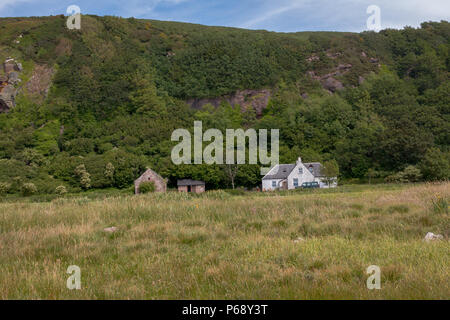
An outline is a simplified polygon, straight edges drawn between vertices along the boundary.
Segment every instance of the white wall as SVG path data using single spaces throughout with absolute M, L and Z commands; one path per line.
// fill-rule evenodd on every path
M 300 188 L 302 184 L 306 182 L 314 182 L 314 181 L 318 182 L 321 188 L 328 188 L 328 184 L 320 178 L 315 178 L 313 174 L 309 170 L 303 163 L 297 162 L 296 166 L 289 175 L 287 181 L 288 179 L 288 190 L 295 189 L 294 184 L 294 179 L 297 178 L 298 180 L 298 185 Z M 272 187 L 272 180 L 262 180 L 262 191 L 268 191 L 275 190 L 281 187 L 280 183 L 284 179 L 274 179 L 277 183 L 277 187 Z M 273 174 L 278 167 L 278 165 L 269 171 L 268 175 Z M 337 187 L 337 178 L 336 181 L 330 185 L 332 187 Z M 301 175 L 299 172 L 299 168 L 303 168 L 303 172 Z
M 299 182 L 298 184 L 299 188 L 304 182 L 313 182 L 314 180 L 314 175 L 302 164 L 304 163 L 297 163 L 295 168 L 293 170 L 288 177 L 288 189 L 295 189 L 294 183 L 294 179 L 297 178 Z M 299 172 L 299 168 L 303 168 L 303 172 L 301 175 Z
M 277 183 L 277 187 L 272 187 L 272 181 L 274 180 L 263 180 L 262 183 L 262 187 L 263 191 L 269 191 L 278 189 L 280 186 L 281 179 L 274 179 Z

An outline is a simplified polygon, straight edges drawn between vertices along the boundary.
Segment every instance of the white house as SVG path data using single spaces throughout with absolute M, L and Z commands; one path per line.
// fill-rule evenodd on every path
M 325 178 L 326 178 L 322 173 L 322 164 L 318 162 L 307 163 L 303 163 L 299 157 L 296 164 L 279 164 L 273 167 L 262 179 L 262 187 L 263 191 L 271 191 L 280 189 L 285 190 L 295 189 L 302 186 L 303 183 L 308 182 L 318 182 L 321 189 L 322 188 L 328 188 L 329 186 Z M 330 187 L 336 187 L 337 185 L 337 177 L 334 177 Z

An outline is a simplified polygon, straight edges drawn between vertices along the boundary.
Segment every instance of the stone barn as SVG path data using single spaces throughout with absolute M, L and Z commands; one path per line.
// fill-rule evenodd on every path
M 139 194 L 140 192 L 139 187 L 141 183 L 146 182 L 153 182 L 155 185 L 155 192 L 166 192 L 167 190 L 167 180 L 162 177 L 154 171 L 150 169 L 148 169 L 134 182 L 135 188 L 135 194 Z
M 184 192 L 201 193 L 205 192 L 206 188 L 205 187 L 205 182 L 188 179 L 184 179 L 182 180 L 178 180 L 177 184 L 179 193 L 180 192 Z

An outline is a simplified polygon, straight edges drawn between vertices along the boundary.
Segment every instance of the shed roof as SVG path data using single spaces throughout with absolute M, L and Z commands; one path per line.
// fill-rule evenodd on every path
M 205 185 L 205 182 L 203 181 L 199 181 L 188 179 L 177 180 L 177 186 L 194 186 Z

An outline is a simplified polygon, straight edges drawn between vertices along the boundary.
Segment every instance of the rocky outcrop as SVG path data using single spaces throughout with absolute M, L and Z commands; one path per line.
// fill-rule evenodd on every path
M 257 116 L 261 116 L 263 111 L 267 107 L 271 94 L 271 90 L 267 89 L 262 89 L 258 90 L 239 90 L 232 94 L 221 97 L 216 98 L 212 98 L 190 99 L 186 101 L 188 105 L 195 109 L 201 109 L 204 105 L 209 104 L 213 105 L 214 107 L 218 107 L 222 101 L 227 102 L 234 107 L 234 106 L 239 105 L 243 111 L 249 108 L 253 108 L 256 112 Z
M 21 83 L 20 74 L 23 69 L 22 64 L 11 58 L 8 58 L 3 64 L 3 70 L 0 70 L 0 112 L 7 112 L 15 106 L 15 98 L 21 88 L 19 85 Z M 31 78 L 25 85 L 25 94 L 31 96 L 34 102 L 41 103 L 45 98 L 51 85 L 51 82 L 54 72 L 53 68 L 43 65 L 35 65 Z
M 3 64 L 3 72 L 0 73 L 0 112 L 7 112 L 15 106 L 15 97 L 17 93 L 16 85 L 20 83 L 19 73 L 22 71 L 22 65 L 11 58 L 7 58 Z
M 341 81 L 340 81 L 335 78 L 341 76 L 351 70 L 352 66 L 351 64 L 339 64 L 333 72 L 326 74 L 322 76 L 318 76 L 314 71 L 308 71 L 307 74 L 314 79 L 320 81 L 324 89 L 332 93 L 344 89 L 344 86 Z
M 26 83 L 27 93 L 33 96 L 37 99 L 39 103 L 43 101 L 47 95 L 48 91 L 50 87 L 54 71 L 52 68 L 45 65 L 36 65 L 31 76 L 30 80 Z

